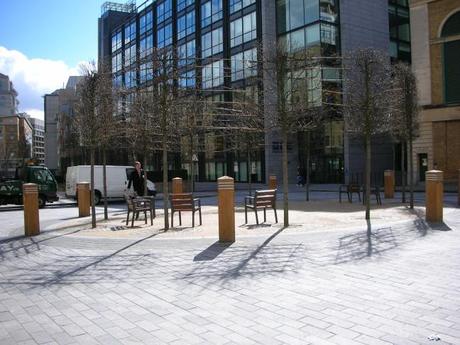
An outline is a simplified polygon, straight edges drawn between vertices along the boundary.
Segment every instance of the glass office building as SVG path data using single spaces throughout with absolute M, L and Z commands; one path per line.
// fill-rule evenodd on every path
M 255 85 L 251 78 L 259 73 L 256 67 L 244 62 L 257 60 L 259 42 L 263 43 L 268 39 L 282 40 L 289 51 L 307 50 L 313 55 L 325 57 L 316 69 L 310 69 L 305 76 L 313 86 L 307 95 L 314 106 L 341 103 L 341 70 L 337 63 L 342 52 L 342 41 L 347 46 L 357 46 L 347 43 L 360 38 L 363 23 L 352 23 L 356 21 L 366 21 L 371 16 L 380 18 L 385 28 L 379 27 L 374 22 L 367 24 L 372 35 L 383 35 L 380 48 L 389 50 L 396 57 L 407 56 L 404 0 L 374 0 L 383 6 L 357 10 L 361 3 L 356 0 L 349 1 L 345 10 L 341 8 L 338 0 L 149 0 L 136 7 L 132 1 L 125 4 L 104 3 L 99 21 L 99 60 L 110 61 L 114 82 L 127 88 L 148 87 L 153 63 L 148 61 L 154 47 L 176 47 L 179 58 L 177 64 L 179 74 L 177 82 L 180 87 L 199 87 L 215 101 L 229 101 L 232 96 L 232 92 L 218 91 L 240 89 L 256 98 L 260 85 Z M 343 182 L 347 171 L 353 171 L 353 166 L 347 166 L 347 150 L 344 138 L 343 121 L 332 109 L 329 120 L 323 127 L 309 133 L 299 133 L 288 143 L 290 174 L 290 179 L 293 183 L 299 166 L 305 167 L 307 150 L 311 156 L 312 181 L 320 183 Z M 198 180 L 203 181 L 213 181 L 223 175 L 234 176 L 237 181 L 247 181 L 250 173 L 254 182 L 264 182 L 269 174 L 281 175 L 281 140 L 274 135 L 265 137 L 265 144 L 249 166 L 244 152 L 229 151 L 223 138 L 215 137 L 202 138 L 207 149 L 198 152 Z M 179 155 L 174 161 L 183 167 L 188 168 L 186 161 L 182 162 Z M 342 19 L 346 20 L 342 29 Z

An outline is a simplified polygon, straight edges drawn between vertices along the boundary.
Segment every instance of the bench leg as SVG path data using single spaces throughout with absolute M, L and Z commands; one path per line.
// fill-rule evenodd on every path
M 266 209 L 264 206 L 264 222 L 266 222 Z
M 134 210 L 132 214 L 132 221 L 131 226 L 133 229 L 134 225 L 134 222 L 136 213 L 135 210 Z
M 174 227 L 174 223 L 173 221 L 174 217 L 173 219 L 174 213 L 173 209 L 172 211 L 171 209 L 171 227 L 173 228 Z
M 194 223 L 195 219 L 195 215 L 194 217 L 195 214 L 195 211 L 192 211 L 192 228 L 194 228 L 195 222 Z
M 256 223 L 258 226 L 259 223 L 257 209 L 258 208 L 254 208 L 255 215 L 256 219 Z
M 276 206 L 274 206 L 273 209 L 274 209 L 275 221 L 277 224 L 278 222 L 277 213 Z
M 147 224 L 147 213 L 145 210 L 144 212 L 145 224 Z
M 201 206 L 199 209 L 199 215 L 200 225 L 202 225 L 202 219 Z
M 151 206 L 150 211 L 151 226 L 152 224 L 153 226 L 153 210 Z
M 179 211 L 179 225 L 182 225 L 181 218 L 181 211 Z
M 129 216 L 130 212 L 128 208 L 128 211 L 126 221 L 126 227 L 128 224 L 129 220 Z
M 247 215 L 247 208 L 245 204 L 245 224 L 249 223 L 248 222 Z

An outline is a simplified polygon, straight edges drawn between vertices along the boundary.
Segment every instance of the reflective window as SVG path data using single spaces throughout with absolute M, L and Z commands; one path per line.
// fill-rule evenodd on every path
M 151 80 L 153 77 L 153 72 L 152 63 L 151 61 L 140 65 L 140 83 L 144 83 L 147 81 Z
M 390 3 L 388 7 L 389 17 L 390 41 L 390 56 L 393 58 L 410 62 L 411 58 L 410 47 L 410 30 L 409 7 L 399 0 L 390 0 Z
M 185 37 L 190 34 L 194 33 L 195 29 L 195 12 L 191 11 L 182 16 L 178 18 L 177 23 L 177 35 L 178 39 L 184 38 Z
M 169 24 L 164 27 L 159 29 L 158 28 L 157 37 L 157 46 L 160 48 L 172 44 L 172 24 Z
M 320 0 L 320 19 L 324 21 L 327 21 L 332 23 L 336 23 L 337 21 L 338 15 L 338 11 L 337 0 Z
M 335 45 L 337 44 L 338 35 L 337 31 L 337 27 L 334 25 L 327 24 L 322 22 L 321 27 L 321 43 L 323 43 L 336 46 Z
M 136 39 L 136 22 L 132 22 L 125 27 L 125 44 L 127 44 Z
M 112 52 L 113 52 L 121 48 L 122 42 L 122 35 L 121 31 L 116 33 L 112 36 Z
M 127 67 L 136 61 L 136 46 L 135 44 L 125 49 L 125 54 L 124 59 L 125 57 L 124 66 Z
M 172 0 L 166 0 L 161 3 L 157 3 L 157 24 L 161 23 L 172 16 Z
M 460 39 L 457 38 L 460 33 L 460 11 L 452 15 L 451 15 L 444 25 L 441 36 L 451 39 L 447 42 L 443 43 L 443 56 L 444 74 L 445 102 L 449 104 L 456 104 L 460 103 Z
M 294 52 L 303 50 L 311 47 L 315 47 L 320 45 L 320 24 L 316 24 L 311 26 L 294 31 L 285 35 L 280 38 L 284 43 L 285 41 L 286 49 L 290 52 Z
M 231 77 L 232 81 L 234 81 L 246 78 L 257 75 L 257 50 L 258 49 L 254 48 L 249 50 L 236 54 L 231 57 Z
M 256 12 L 253 12 L 241 18 L 235 20 L 230 23 L 231 47 L 234 47 L 243 43 L 248 42 L 252 40 L 257 38 L 257 31 Z
M 179 46 L 178 49 L 178 59 L 179 57 L 178 64 L 180 66 L 185 66 L 183 65 L 194 63 L 195 59 L 196 48 L 195 47 L 195 40 L 193 40 Z
M 206 89 L 219 86 L 223 84 L 224 78 L 223 59 L 209 64 L 202 67 L 202 89 Z
M 191 88 L 195 87 L 196 83 L 195 78 L 195 70 L 191 70 L 181 74 L 179 78 L 179 86 L 183 88 Z
M 191 5 L 194 4 L 194 0 L 177 0 L 177 11 L 180 11 L 186 8 L 186 7 Z
M 136 74 L 135 70 L 130 70 L 126 72 L 125 72 L 124 76 L 125 80 L 125 85 L 127 88 L 131 88 L 136 86 Z
M 278 33 L 283 33 L 301 27 L 319 20 L 320 9 L 319 8 L 320 4 L 319 0 L 277 0 L 277 29 Z M 324 0 L 323 3 L 326 12 L 326 3 L 336 4 L 334 0 Z M 331 11 L 335 6 L 331 7 Z
M 201 27 L 204 27 L 209 25 L 221 19 L 223 14 L 222 9 L 222 0 L 211 0 L 201 5 Z
M 153 47 L 153 35 L 149 35 L 140 40 L 139 47 L 140 59 L 144 58 L 152 53 Z
M 256 2 L 256 0 L 230 0 L 230 13 L 233 13 Z
M 112 56 L 112 72 L 114 73 L 120 71 L 122 68 L 122 56 L 121 51 L 120 53 L 113 55 Z
M 140 35 L 152 29 L 152 12 L 149 11 L 144 14 L 140 16 L 139 21 L 139 31 Z
M 202 36 L 202 52 L 201 56 L 203 58 L 219 53 L 223 51 L 223 32 L 221 27 L 217 29 L 203 35 Z

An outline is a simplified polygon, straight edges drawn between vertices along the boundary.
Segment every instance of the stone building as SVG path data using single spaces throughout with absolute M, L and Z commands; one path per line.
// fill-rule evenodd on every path
M 412 64 L 418 80 L 419 88 L 419 101 L 422 108 L 420 122 L 420 135 L 414 144 L 414 154 L 412 158 L 416 168 L 414 172 L 416 181 L 424 181 L 424 174 L 426 170 L 436 168 L 445 172 L 445 180 L 452 180 L 457 179 L 460 166 L 460 25 L 460 0 L 412 0 L 410 4 L 412 56 Z

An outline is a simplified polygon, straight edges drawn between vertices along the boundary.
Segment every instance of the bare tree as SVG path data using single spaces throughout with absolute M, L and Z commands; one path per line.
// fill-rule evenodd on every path
M 420 109 L 418 105 L 417 88 L 416 78 L 409 65 L 405 63 L 400 62 L 393 67 L 394 97 L 395 108 L 393 112 L 392 123 L 392 131 L 401 143 L 402 151 L 402 162 L 404 158 L 404 147 L 408 144 L 409 170 L 409 181 L 410 203 L 410 208 L 413 209 L 414 205 L 414 190 L 413 174 L 414 170 L 413 163 L 413 140 L 418 136 L 419 122 L 419 115 Z M 403 189 L 405 184 L 404 177 L 404 166 L 402 163 Z
M 390 123 L 390 116 L 392 100 L 390 73 L 390 64 L 389 57 L 382 52 L 372 49 L 359 49 L 354 51 L 346 58 L 345 65 L 346 78 L 344 104 L 346 127 L 350 134 L 363 139 L 365 151 L 365 194 L 364 198 L 366 207 L 365 218 L 370 219 L 371 165 L 371 152 L 372 138 L 377 135 L 388 132 Z
M 288 182 L 288 145 L 290 136 L 300 131 L 307 131 L 315 128 L 320 120 L 321 116 L 313 106 L 317 102 L 321 103 L 321 99 L 314 99 L 312 91 L 320 86 L 321 81 L 317 76 L 321 74 L 317 59 L 303 49 L 288 49 L 286 42 L 280 41 L 275 46 L 265 50 L 265 55 L 262 62 L 264 71 L 272 81 L 266 88 L 265 95 L 265 104 L 276 111 L 266 114 L 270 117 L 267 122 L 270 130 L 278 130 L 281 136 L 282 146 L 283 196 L 284 226 L 289 227 Z M 276 95 L 275 99 L 271 99 L 270 94 Z

